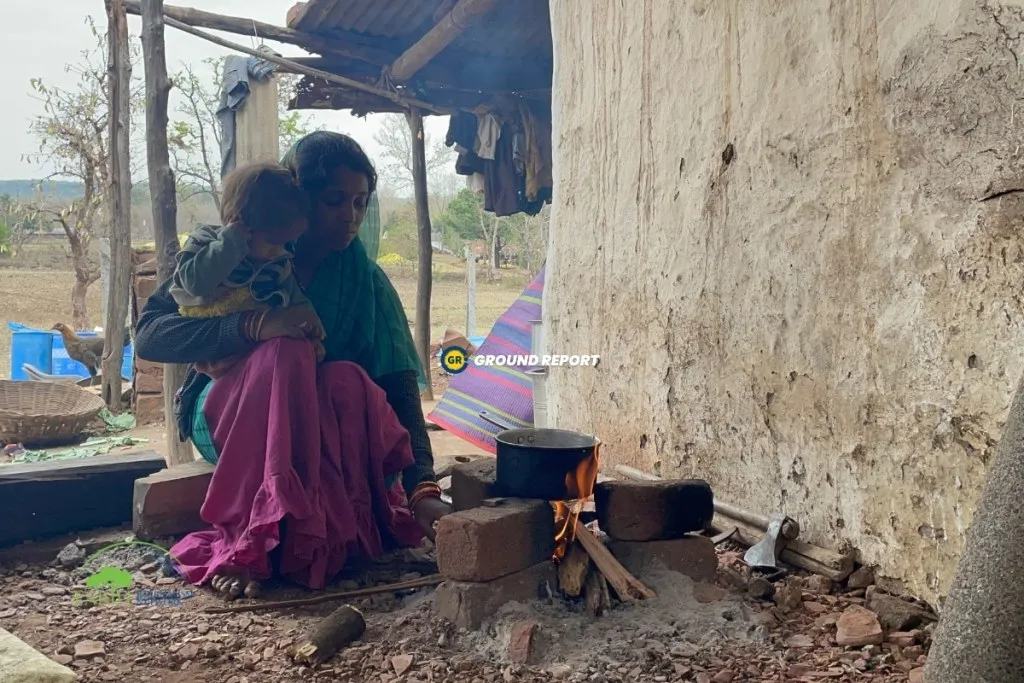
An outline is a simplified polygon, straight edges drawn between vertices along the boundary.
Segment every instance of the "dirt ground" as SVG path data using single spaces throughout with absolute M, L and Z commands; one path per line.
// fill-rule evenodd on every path
M 60 259 L 30 259 L 23 265 L 0 256 L 0 378 L 10 378 L 10 354 L 11 334 L 7 323 L 14 322 L 47 330 L 56 322 L 71 322 L 70 291 L 75 278 L 69 268 L 53 267 Z M 440 340 L 448 326 L 463 332 L 466 321 L 467 296 L 462 263 L 450 259 L 437 262 L 435 269 L 435 280 L 432 285 L 431 337 L 435 342 Z M 501 272 L 501 279 L 486 281 L 481 273 L 478 278 L 476 301 L 476 333 L 485 334 L 501 314 L 513 303 L 527 283 L 527 275 L 523 272 L 507 270 Z M 401 298 L 411 324 L 415 324 L 416 275 L 412 268 L 385 268 Z M 93 325 L 100 325 L 101 290 L 98 281 L 88 289 L 87 303 Z
M 47 655 L 79 672 L 82 682 L 117 681 L 164 683 L 288 683 L 302 681 L 346 681 L 374 683 L 505 683 L 545 681 L 751 683 L 758 681 L 819 681 L 893 683 L 919 680 L 929 635 L 925 630 L 898 636 L 902 642 L 848 649 L 835 644 L 836 622 L 842 611 L 864 602 L 864 589 L 825 591 L 819 579 L 794 575 L 778 585 L 796 597 L 796 603 L 776 605 L 731 587 L 724 569 L 718 586 L 695 584 L 684 576 L 665 571 L 642 577 L 659 595 L 645 604 L 618 605 L 603 617 L 593 621 L 578 604 L 557 595 L 536 603 L 507 605 L 479 632 L 459 631 L 431 613 L 431 589 L 385 594 L 350 602 L 364 613 L 369 628 L 359 641 L 316 669 L 300 666 L 289 659 L 288 649 L 339 604 L 212 615 L 203 610 L 225 604 L 205 589 L 191 589 L 170 578 L 162 578 L 149 557 L 124 557 L 119 565 L 134 574 L 137 587 L 179 592 L 180 605 L 83 604 L 77 587 L 89 571 L 62 566 L 60 562 L 29 564 L 10 557 L 0 579 L 0 625 Z M 333 587 L 346 590 L 411 578 L 408 554 L 342 579 Z M 534 657 L 526 664 L 510 661 L 510 635 L 516 624 L 535 622 Z M 269 586 L 263 600 L 302 597 L 302 590 Z M 720 549 L 721 566 L 737 567 L 737 552 Z

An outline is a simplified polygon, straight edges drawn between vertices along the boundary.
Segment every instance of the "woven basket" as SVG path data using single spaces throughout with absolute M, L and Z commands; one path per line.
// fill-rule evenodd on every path
M 0 439 L 9 443 L 40 443 L 61 442 L 80 435 L 105 406 L 104 401 L 98 396 L 71 384 L 45 382 L 0 380 Z

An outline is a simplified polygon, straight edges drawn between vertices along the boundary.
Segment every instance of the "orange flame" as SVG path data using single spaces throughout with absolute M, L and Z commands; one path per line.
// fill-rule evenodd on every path
M 578 518 L 585 502 L 592 497 L 599 468 L 599 442 L 595 447 L 592 455 L 582 460 L 573 472 L 566 475 L 566 486 L 568 493 L 568 501 L 554 501 L 556 530 L 558 529 L 555 536 L 556 546 L 553 557 L 556 562 L 564 558 L 575 539 Z

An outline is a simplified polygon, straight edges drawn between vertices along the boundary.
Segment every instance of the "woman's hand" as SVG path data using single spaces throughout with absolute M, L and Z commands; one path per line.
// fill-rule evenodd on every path
M 259 331 L 259 341 L 266 341 L 273 338 L 286 337 L 296 339 L 303 339 L 322 340 L 326 336 L 318 316 L 309 307 L 299 306 L 269 309 L 265 314 L 262 325 Z
M 454 512 L 452 506 L 446 503 L 442 499 L 435 497 L 425 497 L 416 503 L 412 511 L 415 518 L 420 525 L 427 537 L 433 542 L 436 536 L 434 525 L 443 517 Z

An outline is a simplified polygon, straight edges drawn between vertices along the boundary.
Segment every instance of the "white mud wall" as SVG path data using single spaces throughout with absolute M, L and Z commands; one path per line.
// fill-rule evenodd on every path
M 828 547 L 855 546 L 862 560 L 934 603 L 946 589 L 1024 361 L 1024 249 L 1024 77 L 1023 2 L 960 0 L 600 0 L 551 0 L 556 63 L 554 98 L 555 197 L 544 311 L 548 352 L 601 354 L 599 368 L 553 368 L 549 390 L 552 416 L 558 426 L 598 433 L 605 465 L 629 464 L 667 476 L 705 477 L 722 499 L 762 513 L 782 510 L 800 520 L 806 539 Z

